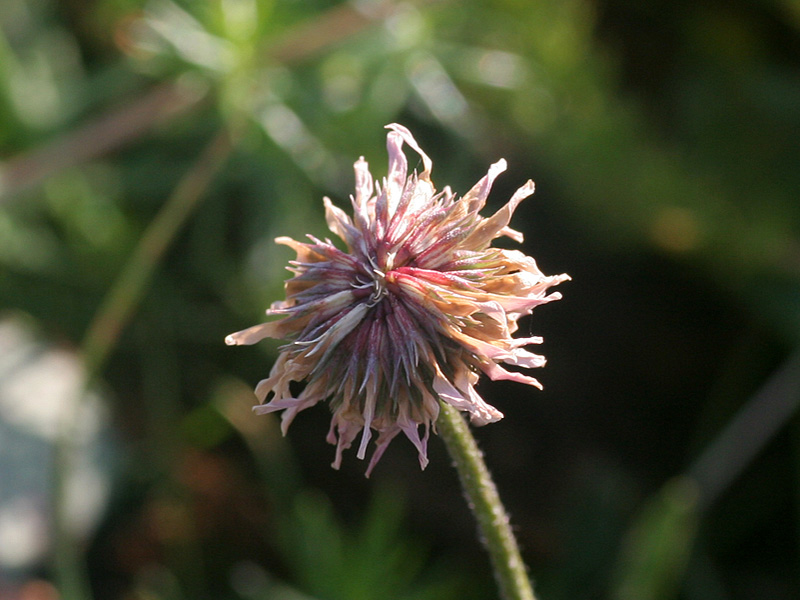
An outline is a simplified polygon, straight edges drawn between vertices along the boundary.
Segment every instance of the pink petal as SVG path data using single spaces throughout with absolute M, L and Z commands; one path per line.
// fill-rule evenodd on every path
M 427 443 L 429 436 L 429 427 L 426 423 L 426 432 L 423 438 L 420 438 L 418 428 L 420 424 L 408 419 L 402 420 L 398 418 L 398 425 L 406 436 L 418 450 L 418 456 L 421 469 L 424 470 L 429 462 L 427 455 Z
M 497 364 L 493 362 L 488 361 L 477 364 L 479 368 L 494 381 L 503 380 L 508 380 L 536 387 L 540 389 L 543 387 L 539 381 L 533 377 L 520 373 L 508 371 Z
M 379 461 L 389 444 L 393 439 L 401 430 L 399 427 L 395 426 L 381 432 L 376 442 L 376 446 L 365 474 L 368 479 L 373 469 Z

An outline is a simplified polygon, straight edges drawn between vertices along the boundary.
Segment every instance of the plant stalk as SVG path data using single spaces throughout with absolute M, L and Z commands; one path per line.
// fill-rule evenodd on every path
M 478 523 L 479 533 L 489 553 L 497 582 L 504 600 L 536 600 L 515 536 L 510 527 L 509 519 L 481 453 L 467 424 L 459 411 L 448 404 L 440 401 L 441 411 L 437 423 L 437 428 L 454 462 L 469 505 Z

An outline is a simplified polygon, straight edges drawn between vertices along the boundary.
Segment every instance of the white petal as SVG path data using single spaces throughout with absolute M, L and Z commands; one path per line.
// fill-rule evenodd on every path
M 275 322 L 263 323 L 229 335 L 225 339 L 226 345 L 250 345 L 268 337 L 281 337 L 277 330 L 281 321 L 273 321 Z
M 506 160 L 502 159 L 490 166 L 488 173 L 477 183 L 473 187 L 469 192 L 462 197 L 462 201 L 469 202 L 469 212 L 477 212 L 484 206 L 494 181 L 498 175 L 506 170 L 507 166 Z
M 449 404 L 462 411 L 469 412 L 471 416 L 471 421 L 477 425 L 482 425 L 500 420 L 504 415 L 495 408 L 489 405 L 475 393 L 476 399 L 467 397 L 447 380 L 441 372 L 437 364 L 435 365 L 436 373 L 433 383 L 434 391 L 444 400 Z
M 389 129 L 395 132 L 415 151 L 419 154 L 422 159 L 424 168 L 423 172 L 420 175 L 420 179 L 429 180 L 432 168 L 432 161 L 428 156 L 419 146 L 410 131 L 405 127 L 396 123 L 386 125 L 386 129 Z
M 388 220 L 395 212 L 405 186 L 408 170 L 407 158 L 402 150 L 403 140 L 401 136 L 395 133 L 389 133 L 387 137 L 387 146 L 389 157 L 389 167 L 384 187 L 383 194 L 378 196 L 378 203 L 376 207 L 376 214 L 380 221 L 381 205 L 386 212 L 387 221 L 383 224 L 388 226 Z
M 365 458 L 368 445 L 372 435 L 371 431 L 371 427 L 374 416 L 376 400 L 375 394 L 371 393 L 368 393 L 366 398 L 364 410 L 362 414 L 364 421 L 363 431 L 361 441 L 357 455 L 358 458 L 362 460 Z

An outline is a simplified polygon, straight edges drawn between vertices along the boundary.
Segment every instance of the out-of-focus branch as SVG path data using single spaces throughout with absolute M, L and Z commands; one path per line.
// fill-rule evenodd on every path
M 616 571 L 613 597 L 617 600 L 651 600 L 676 597 L 692 553 L 699 524 L 704 512 L 714 505 L 782 427 L 796 415 L 800 402 L 800 350 L 795 350 L 738 412 L 685 473 L 668 481 L 640 510 L 624 541 Z
M 185 112 L 196 105 L 205 95 L 203 90 L 196 85 L 188 85 L 183 79 L 160 84 L 140 96 L 117 107 L 70 132 L 48 142 L 43 146 L 17 156 L 0 165 L 0 202 L 8 200 L 15 195 L 39 184 L 47 178 L 62 170 L 100 157 L 134 140 L 156 125 Z
M 278 62 L 289 65 L 299 63 L 348 38 L 359 33 L 374 23 L 389 16 L 398 7 L 395 2 L 387 1 L 353 2 L 340 5 L 329 10 L 318 17 L 291 29 L 267 48 L 267 55 Z
M 715 502 L 774 436 L 796 413 L 800 404 L 800 350 L 795 350 L 754 395 L 739 411 L 725 428 L 700 456 L 690 468 L 688 474 L 700 487 L 700 508 L 705 509 Z
M 228 159 L 238 136 L 238 132 L 223 129 L 209 143 L 196 162 L 186 173 L 146 231 L 88 327 L 81 347 L 84 363 L 84 384 L 75 406 L 80 403 L 116 345 L 119 337 L 147 289 L 153 274 L 165 252 L 187 219 L 206 192 L 213 179 Z M 54 562 L 56 577 L 63 597 L 79 600 L 91 600 L 92 596 L 86 577 L 81 549 L 75 539 L 65 515 L 66 487 L 69 476 L 74 470 L 76 433 L 80 411 L 74 410 L 61 424 L 56 446 L 53 492 L 55 545 Z
M 74 130 L 47 142 L 39 147 L 0 163 L 0 204 L 63 170 L 103 156 L 139 138 L 154 127 L 196 107 L 207 94 L 205 88 L 183 76 L 171 81 L 165 82 L 91 120 Z M 376 2 L 369 4 L 343 4 L 291 29 L 276 42 L 268 45 L 264 55 L 268 58 L 287 65 L 296 64 L 312 57 L 327 48 L 357 34 L 390 14 L 397 6 L 392 2 Z
M 239 132 L 223 129 L 209 143 L 190 170 L 185 174 L 174 191 L 145 232 L 90 324 L 83 340 L 82 349 L 88 377 L 93 377 L 101 370 L 109 353 L 115 346 L 118 338 L 147 288 L 153 273 L 168 247 L 230 155 Z

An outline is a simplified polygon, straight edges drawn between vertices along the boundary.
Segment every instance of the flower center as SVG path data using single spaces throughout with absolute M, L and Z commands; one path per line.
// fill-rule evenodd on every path
M 350 285 L 355 289 L 355 294 L 358 299 L 362 299 L 369 295 L 367 306 L 371 307 L 377 304 L 388 294 L 386 276 L 384 272 L 376 267 L 373 267 L 369 273 L 365 274 L 363 273 L 356 276 L 355 282 Z
M 385 283 L 386 276 L 379 268 L 373 268 L 372 273 L 372 292 L 367 306 L 375 306 L 388 292 Z

